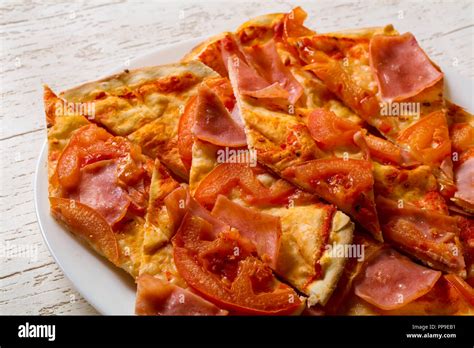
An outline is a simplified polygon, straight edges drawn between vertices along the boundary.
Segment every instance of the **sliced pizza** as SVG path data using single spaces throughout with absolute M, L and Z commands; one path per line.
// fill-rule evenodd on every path
M 198 45 L 177 64 L 130 70 L 62 92 L 59 97 L 45 86 L 44 99 L 48 132 L 48 172 L 51 213 L 58 221 L 118 267 L 128 272 L 137 282 L 136 314 L 143 315 L 377 315 L 474 314 L 474 204 L 473 193 L 474 119 L 468 112 L 444 99 L 443 73 L 427 56 L 411 33 L 401 35 L 391 26 L 322 34 L 303 26 L 306 13 L 299 6 L 288 13 L 270 14 L 251 19 L 233 32 L 225 32 Z
M 123 137 L 112 135 L 105 130 L 89 122 L 85 115 L 65 113 L 64 101 L 57 97 L 49 88 L 45 86 L 45 103 L 48 127 L 48 162 L 50 202 L 52 215 L 72 232 L 89 243 L 97 251 L 117 266 L 122 268 L 133 276 L 138 275 L 141 259 L 141 248 L 152 172 L 155 165 L 153 160 L 142 154 L 140 148 Z
M 311 94 L 333 99 L 340 98 L 367 123 L 375 127 L 395 143 L 388 141 L 368 132 L 357 118 L 348 119 L 347 114 L 336 109 L 331 110 L 331 104 L 321 102 L 324 98 L 318 98 L 319 105 L 308 110 L 297 108 L 296 113 L 307 126 L 318 147 L 327 152 L 329 151 L 336 157 L 354 158 L 361 149 L 365 149 L 367 158 L 372 164 L 376 194 L 395 200 L 399 203 L 413 204 L 421 208 L 448 214 L 446 201 L 447 195 L 454 187 L 451 173 L 450 146 L 447 124 L 443 109 L 442 84 L 436 76 L 432 88 L 420 89 L 414 97 L 407 94 L 416 92 L 402 89 L 410 85 L 413 81 L 399 81 L 399 92 L 404 91 L 404 103 L 421 106 L 418 114 L 402 115 L 383 114 L 381 107 L 384 102 L 392 103 L 387 96 L 381 97 L 377 92 L 376 77 L 371 81 L 369 62 L 372 54 L 375 60 L 382 61 L 378 55 L 385 54 L 391 58 L 399 51 L 393 51 L 395 45 L 392 41 L 382 44 L 374 41 L 373 52 L 369 50 L 371 38 L 382 34 L 395 37 L 397 34 L 390 25 L 386 29 L 374 28 L 358 31 L 319 35 L 303 30 L 297 31 L 297 35 L 282 37 L 276 32 L 271 39 L 266 35 L 264 40 L 278 40 L 285 42 L 279 50 L 280 57 L 295 71 L 302 68 L 312 73 L 305 78 L 300 76 L 299 81 L 306 86 L 305 80 L 313 80 L 322 83 L 333 95 L 318 91 Z M 415 70 L 428 74 L 437 75 L 423 59 Z M 305 174 L 311 170 L 321 172 L 322 164 L 316 169 L 305 165 Z M 423 262 L 430 262 L 438 257 L 425 255 Z M 414 56 L 421 56 L 422 51 L 418 47 L 412 51 Z M 405 48 L 406 39 L 402 39 L 397 44 Z M 393 133 L 385 134 L 384 127 L 391 129 Z M 289 59 L 293 52 L 297 52 L 297 58 Z M 252 44 L 254 48 L 257 41 L 254 34 Z M 453 246 L 445 240 L 446 246 L 449 250 Z M 393 103 L 396 107 L 400 101 L 396 99 Z M 374 112 L 377 108 L 381 109 L 379 113 Z M 373 99 L 369 94 L 373 89 Z M 412 46 L 417 43 L 409 40 Z M 383 70 L 382 63 L 377 66 Z M 332 163 L 326 166 L 336 167 Z M 336 205 L 342 208 L 340 201 Z M 421 70 L 422 64 L 426 71 Z M 461 253 L 461 249 L 454 249 Z
M 205 86 L 198 93 L 197 104 L 204 106 L 193 108 L 195 124 L 193 128 L 195 139 L 192 150 L 193 155 L 190 179 L 190 187 L 194 198 L 214 215 L 240 231 L 242 235 L 253 241 L 261 258 L 269 264 L 275 272 L 290 284 L 308 296 L 308 306 L 326 302 L 334 289 L 346 259 L 345 257 L 331 254 L 330 248 L 343 248 L 351 242 L 352 228 L 349 218 L 331 206 L 323 204 L 309 194 L 303 192 L 284 180 L 277 177 L 258 164 L 251 151 L 243 146 L 235 147 L 234 139 L 241 139 L 244 127 L 240 123 L 240 131 L 221 101 Z M 213 119 L 215 127 L 208 127 L 204 133 L 199 125 L 201 120 Z M 216 103 L 222 105 L 216 108 Z
M 306 124 L 308 107 L 320 106 L 336 112 L 341 116 L 360 124 L 360 119 L 346 107 L 320 82 L 304 70 L 285 39 L 293 36 L 313 33 L 302 25 L 305 15 L 304 11 L 298 8 L 287 14 L 277 14 L 258 17 L 242 25 L 234 34 L 228 33 L 200 45 L 187 56 L 186 61 L 194 57 L 213 67 L 217 58 L 221 63 L 221 73 L 230 76 L 240 115 L 245 124 L 248 144 L 252 151 L 256 151 L 258 161 L 282 177 L 336 205 L 366 227 L 378 240 L 382 238 L 373 201 L 373 180 L 371 163 L 366 160 L 365 152 L 356 144 L 329 150 L 316 142 Z M 208 60 L 209 55 L 216 59 Z
M 353 243 L 364 250 L 364 257 L 359 259 L 351 259 L 346 266 L 334 294 L 326 305 L 320 309 L 325 313 L 331 315 L 472 315 L 474 311 L 474 289 L 459 276 L 453 274 L 443 275 L 439 272 L 417 264 L 397 252 L 386 244 L 379 243 L 356 231 Z
M 195 95 L 197 86 L 205 79 L 219 76 L 216 72 L 198 61 L 150 67 L 125 71 L 98 81 L 88 83 L 61 93 L 61 97 L 69 103 L 76 103 L 87 105 L 87 110 L 91 110 L 90 120 L 106 128 L 111 134 L 128 138 L 133 143 L 140 145 L 144 153 L 152 158 L 157 158 L 174 173 L 183 179 L 187 179 L 187 172 L 180 158 L 176 144 L 179 119 L 185 105 L 190 97 Z

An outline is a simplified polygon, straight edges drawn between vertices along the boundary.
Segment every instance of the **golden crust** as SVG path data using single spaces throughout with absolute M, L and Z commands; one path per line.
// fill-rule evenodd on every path
M 229 35 L 233 34 L 229 32 L 223 32 L 223 33 L 211 37 L 211 38 L 207 39 L 196 46 L 181 59 L 181 62 L 186 63 L 184 62 L 189 62 L 194 60 L 198 60 L 201 55 L 207 50 L 220 40 L 224 38 Z
M 375 27 L 368 27 L 364 28 L 348 29 L 344 30 L 335 32 L 324 33 L 320 35 L 331 36 L 341 38 L 343 37 L 348 38 L 357 39 L 359 38 L 370 39 L 372 36 L 381 34 L 386 35 L 399 35 L 398 31 L 394 28 L 392 24 L 389 24 L 385 26 Z
M 149 274 L 168 282 L 174 283 L 182 287 L 188 287 L 179 274 L 175 266 L 171 241 L 173 234 L 170 218 L 164 204 L 164 200 L 167 195 L 180 185 L 169 175 L 164 167 L 157 159 L 150 186 L 150 195 L 143 240 L 142 249 L 142 255 L 139 274 Z
M 86 117 L 77 113 L 69 113 L 64 100 L 56 96 L 50 88 L 45 86 L 44 95 L 45 109 L 48 126 L 48 163 L 49 195 L 55 204 L 51 204 L 53 216 L 69 230 L 83 239 L 97 251 L 119 267 L 123 269 L 134 277 L 138 276 L 142 257 L 142 244 L 145 227 L 145 219 L 135 216 L 129 221 L 121 225 L 118 232 L 110 231 L 117 249 L 116 254 L 107 250 L 112 250 L 110 238 L 106 239 L 107 233 L 102 233 L 102 238 L 93 231 L 107 231 L 108 225 L 99 214 L 92 209 L 78 202 L 62 198 L 55 172 L 58 160 L 74 134 L 81 127 L 91 124 Z M 170 189 L 170 184 L 154 181 L 151 191 L 153 193 L 157 191 L 156 186 L 160 185 L 161 190 Z M 160 164 L 157 160 L 154 171 L 160 171 Z M 90 226 L 90 221 L 96 221 L 96 229 Z M 109 240 L 105 247 L 100 246 L 104 240 Z M 67 200 L 70 204 L 62 203 Z M 103 226 L 99 230 L 98 226 Z
M 61 97 L 71 103 L 88 103 L 88 108 L 92 111 L 91 120 L 105 128 L 114 135 L 126 136 L 133 142 L 141 146 L 144 153 L 153 158 L 158 158 L 177 175 L 183 178 L 187 178 L 187 173 L 181 161 L 177 148 L 177 133 L 178 123 L 183 107 L 191 96 L 195 94 L 198 86 L 205 79 L 219 76 L 211 69 L 197 60 L 189 62 L 143 68 L 124 72 L 93 82 L 87 83 L 61 93 Z
M 323 278 L 315 281 L 308 286 L 309 292 L 308 307 L 317 303 L 325 305 L 336 288 L 339 280 L 343 272 L 347 259 L 346 255 L 343 257 L 338 256 L 333 252 L 327 249 L 321 258 L 320 264 L 322 268 Z M 339 211 L 337 211 L 334 215 L 332 222 L 328 243 L 333 249 L 342 248 L 351 245 L 353 237 L 354 225 L 348 216 Z
M 48 154 L 48 163 L 49 195 L 53 197 L 59 197 L 58 187 L 55 181 L 54 174 L 58 160 L 62 152 L 67 145 L 74 131 L 90 123 L 87 118 L 79 114 L 66 114 L 67 108 L 64 108 L 64 101 L 58 97 L 46 84 L 44 87 L 44 103 L 47 126 Z

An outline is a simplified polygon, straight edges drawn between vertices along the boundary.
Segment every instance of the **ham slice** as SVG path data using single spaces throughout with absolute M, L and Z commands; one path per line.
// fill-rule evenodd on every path
M 184 216 L 186 212 L 187 190 L 183 187 L 180 186 L 171 192 L 165 197 L 164 201 L 167 212 L 170 219 L 173 231 L 176 231 L 179 227 Z
M 384 101 L 402 100 L 415 96 L 423 90 L 433 85 L 442 79 L 443 75 L 430 61 L 427 56 L 418 44 L 414 36 L 410 32 L 403 35 L 392 36 L 386 35 L 376 35 L 371 39 L 369 48 L 370 54 L 370 64 L 373 72 L 377 80 L 381 96 Z
M 246 138 L 243 125 L 237 122 L 233 116 L 229 112 L 216 94 L 209 88 L 203 85 L 199 89 L 197 99 L 195 122 L 193 128 L 194 135 L 198 138 L 216 145 L 223 146 L 237 147 L 246 145 Z
M 173 284 L 165 282 L 150 275 L 144 274 L 139 277 L 137 282 L 138 284 L 135 311 L 137 315 L 176 316 L 197 316 L 220 315 L 227 315 L 228 312 L 219 308 L 213 304 L 190 291 L 179 287 Z
M 293 75 L 288 67 L 283 64 L 278 53 L 276 46 L 272 39 L 263 45 L 256 45 L 245 49 L 246 56 L 247 60 L 267 82 L 272 84 L 276 82 L 287 91 L 289 96 L 288 99 L 291 104 L 295 104 L 303 93 L 303 88 Z
M 212 215 L 229 225 L 238 229 L 241 235 L 254 243 L 258 253 L 262 259 L 268 263 L 273 268 L 275 269 L 280 245 L 281 229 L 281 224 L 279 218 L 271 215 L 259 212 L 253 209 L 247 208 L 231 201 L 223 195 L 219 195 L 212 211 Z
M 229 34 L 219 41 L 219 48 L 221 52 L 221 54 L 222 60 L 225 66 L 227 71 L 229 71 L 228 65 L 229 63 L 229 57 L 237 56 L 241 60 L 245 61 L 246 59 L 235 39 Z
M 378 254 L 369 261 L 364 271 L 355 283 L 355 294 L 366 301 L 383 310 L 393 310 L 404 306 L 427 293 L 432 289 L 437 281 L 441 277 L 441 272 L 432 270 L 414 263 L 410 259 L 391 249 L 383 249 Z
M 75 191 L 69 198 L 76 200 L 92 208 L 101 214 L 111 226 L 121 220 L 125 215 L 130 204 L 130 200 L 126 191 L 117 184 L 117 162 L 114 160 L 105 160 L 84 166 L 81 170 L 81 177 L 80 182 Z
M 164 200 L 168 214 L 173 226 L 175 233 L 181 224 L 182 220 L 187 212 L 190 212 L 192 215 L 197 216 L 208 222 L 212 227 L 213 237 L 215 238 L 220 233 L 228 230 L 229 226 L 220 220 L 216 218 L 208 211 L 192 198 L 187 188 L 181 186 L 170 193 Z
M 235 55 L 228 58 L 228 65 L 229 75 L 234 91 L 240 92 L 241 94 L 257 98 L 289 98 L 289 93 L 277 82 L 269 83 L 239 57 Z
M 465 161 L 457 168 L 455 176 L 456 184 L 458 190 L 455 194 L 455 198 L 464 201 L 472 207 L 474 207 L 474 156 L 469 158 Z

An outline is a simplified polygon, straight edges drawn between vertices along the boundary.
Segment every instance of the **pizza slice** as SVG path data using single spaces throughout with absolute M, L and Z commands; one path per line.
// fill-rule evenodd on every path
M 90 122 L 84 115 L 67 113 L 68 109 L 63 107 L 65 102 L 57 96 L 46 86 L 44 97 L 48 130 L 48 169 L 50 202 L 52 215 L 69 230 L 85 241 L 114 264 L 134 276 L 138 275 L 141 258 L 141 247 L 149 194 L 149 188 L 152 172 L 155 165 L 153 160 L 142 154 L 140 148 L 123 137 L 112 135 L 105 130 Z
M 445 192 L 439 190 L 439 184 L 429 165 L 409 165 L 402 150 L 390 142 L 365 132 L 356 133 L 362 131 L 357 126 L 349 121 L 338 118 L 333 113 L 329 113 L 325 110 L 315 110 L 310 115 L 308 125 L 313 137 L 326 147 L 332 147 L 346 143 L 346 147 L 355 142 L 359 134 L 359 140 L 363 142 L 373 166 L 375 192 L 378 196 L 376 200 L 377 209 L 384 238 L 398 248 L 407 252 L 434 268 L 458 274 L 462 276 L 466 275 L 464 257 L 466 250 L 460 245 L 460 222 L 448 215 L 448 207 L 445 200 Z M 444 221 L 444 226 L 433 219 L 435 215 L 439 221 Z M 395 219 L 387 224 L 387 219 Z
M 310 107 L 321 106 L 333 111 L 342 117 L 361 123 L 360 118 L 344 105 L 318 80 L 310 77 L 311 73 L 304 70 L 285 39 L 294 36 L 313 33 L 302 24 L 306 15 L 302 9 L 298 8 L 287 14 L 278 14 L 262 16 L 251 20 L 240 27 L 235 34 L 225 33 L 200 45 L 186 56 L 185 60 L 196 58 L 213 67 L 219 61 L 221 74 L 230 77 L 237 100 L 238 112 L 246 125 L 246 135 L 251 149 L 257 152 L 258 161 L 279 175 L 299 186 L 316 194 L 334 204 L 352 216 L 378 238 L 382 239 L 373 201 L 371 165 L 366 159 L 365 153 L 357 146 L 343 146 L 327 151 L 315 141 L 305 122 Z M 321 166 L 327 168 L 335 166 L 339 168 L 337 174 L 327 171 L 321 172 Z M 294 168 L 308 161 L 306 168 L 301 167 L 295 176 Z M 312 172 L 321 173 L 322 177 L 310 177 Z M 350 176 L 348 172 L 357 172 L 362 174 L 356 178 L 357 174 Z M 355 182 L 355 186 L 349 187 L 351 182 Z M 310 175 L 300 175 L 303 171 Z
M 446 193 L 439 190 L 439 184 L 430 166 L 426 165 L 414 165 L 407 162 L 403 150 L 388 141 L 365 132 L 359 133 L 361 129 L 349 121 L 337 117 L 332 113 L 317 109 L 310 114 L 308 124 L 311 133 L 321 146 L 332 148 L 346 143 L 346 147 L 355 142 L 358 134 L 366 149 L 373 166 L 375 193 L 379 196 L 376 201 L 384 238 L 397 247 L 411 254 L 432 267 L 465 276 L 464 254 L 466 250 L 460 246 L 460 225 L 459 221 L 448 216 L 448 207 L 445 200 Z M 428 216 L 439 216 L 450 228 L 443 230 Z M 399 220 L 395 225 L 385 223 L 388 216 L 393 219 L 396 215 Z M 387 212 L 387 204 L 393 208 Z M 425 209 L 432 212 L 425 214 Z
M 474 169 L 473 165 L 474 161 L 474 116 L 470 114 L 459 106 L 447 101 L 448 111 L 448 119 L 450 122 L 450 135 L 452 143 L 453 175 L 456 188 L 449 192 L 450 202 L 455 203 L 449 206 L 450 212 L 458 217 L 461 234 L 460 238 L 463 244 L 467 273 L 467 280 L 472 282 L 474 278 L 474 204 L 474 200 L 472 192 L 474 191 Z
M 244 88 L 245 83 L 249 83 L 256 75 L 247 75 L 247 64 L 234 55 L 235 64 L 230 64 L 230 79 L 233 85 L 240 113 L 246 128 L 246 134 L 249 148 L 256 152 L 258 161 L 285 179 L 308 191 L 316 194 L 352 216 L 378 238 L 381 239 L 373 197 L 373 180 L 371 163 L 364 158 L 361 150 L 354 146 L 355 152 L 342 150 L 343 158 L 336 157 L 333 153 L 321 149 L 311 135 L 310 131 L 300 115 L 286 111 L 273 109 L 266 104 L 260 104 L 261 99 L 255 98 L 248 94 Z
M 176 146 L 178 122 L 184 106 L 189 98 L 195 94 L 197 86 L 205 79 L 219 76 L 216 72 L 198 61 L 142 68 L 135 70 L 127 70 L 123 72 L 98 81 L 87 83 L 64 92 L 60 95 L 67 102 L 85 106 L 84 109 L 89 111 L 89 117 L 91 121 L 98 124 L 114 135 L 125 137 L 142 148 L 144 154 L 153 158 L 157 158 L 177 176 L 186 179 L 187 171 L 180 159 Z
M 48 127 L 48 165 L 51 214 L 71 232 L 88 243 L 93 249 L 136 279 L 138 285 L 136 313 L 142 315 L 223 315 L 227 313 L 187 289 L 187 285 L 176 269 L 171 241 L 173 227 L 166 209 L 165 200 L 179 185 L 158 160 L 154 161 L 141 153 L 140 148 L 121 136 L 113 136 L 104 129 L 90 122 L 84 115 L 64 113 L 66 102 L 55 95 L 49 88 L 45 86 L 45 104 Z
M 356 231 L 354 239 L 354 243 L 366 251 L 363 259 L 352 259 L 347 263 L 337 288 L 330 300 L 322 309 L 326 314 L 333 315 L 472 315 L 474 311 L 474 289 L 460 277 L 452 274 L 446 275 L 414 263 L 385 244 L 379 243 Z
M 392 25 L 386 27 L 370 28 L 335 33 L 319 34 L 311 36 L 293 38 L 288 41 L 298 52 L 300 59 L 306 64 L 305 69 L 312 71 L 327 87 L 369 124 L 378 129 L 380 133 L 395 141 L 403 131 L 425 116 L 441 110 L 444 106 L 442 73 L 427 57 L 412 34 L 399 35 Z M 399 102 L 420 104 L 418 108 L 394 109 L 400 107 Z
M 419 208 L 432 210 L 442 214 L 448 215 L 446 200 L 454 188 L 451 172 L 450 144 L 443 107 L 442 92 L 442 83 L 438 83 L 434 86 L 403 102 L 421 105 L 419 122 L 414 114 L 403 117 L 386 117 L 382 112 L 377 120 L 377 113 L 370 111 L 371 119 L 365 117 L 362 99 L 355 101 L 350 93 L 344 95 L 344 88 L 350 91 L 362 91 L 353 86 L 359 84 L 361 88 L 370 86 L 368 74 L 364 72 L 363 62 L 370 58 L 370 53 L 363 50 L 368 49 L 371 37 L 383 34 L 397 36 L 392 27 L 383 29 L 374 28 L 360 31 L 311 36 L 314 46 L 302 46 L 310 39 L 301 36 L 287 37 L 286 44 L 293 47 L 293 52 L 299 50 L 300 62 L 303 66 L 311 60 L 305 68 L 314 73 L 313 80 L 323 81 L 325 85 L 371 125 L 377 127 L 382 134 L 383 125 L 377 123 L 385 120 L 394 123 L 392 129 L 397 129 L 395 144 L 367 131 L 362 124 L 347 119 L 344 114 L 339 112 L 329 113 L 327 105 L 322 105 L 323 110 L 303 111 L 297 109 L 297 113 L 307 114 L 303 118 L 318 146 L 326 150 L 331 150 L 338 157 L 338 147 L 356 143 L 365 148 L 373 166 L 375 193 L 396 201 L 399 204 L 412 204 Z M 462 249 L 459 249 L 459 228 L 455 227 L 456 235 L 454 239 L 445 240 L 442 246 L 458 254 L 453 256 L 457 261 L 439 269 L 463 273 Z M 346 69 L 347 81 L 340 84 L 343 88 L 332 88 L 332 79 L 337 78 L 335 73 L 337 69 Z M 438 264 L 436 260 L 444 257 L 436 254 L 425 254 L 422 261 L 432 265 Z M 424 234 L 419 236 L 428 244 L 434 242 Z M 340 63 L 336 70 L 332 63 L 337 59 Z M 382 45 L 377 54 L 385 50 L 392 52 Z M 325 68 L 329 71 L 328 75 L 321 73 Z M 370 98 L 366 99 L 367 105 L 371 105 Z M 414 256 L 421 257 L 420 253 Z M 394 105 L 400 101 L 394 101 Z
M 300 311 L 302 303 L 295 292 L 275 279 L 271 273 L 260 279 L 264 296 L 248 293 L 245 298 L 239 297 L 229 282 L 230 276 L 227 272 L 232 269 L 237 273 L 231 273 L 240 280 L 235 285 L 241 287 L 246 279 L 253 279 L 253 275 L 240 272 L 238 268 L 248 258 L 252 268 L 263 274 L 269 270 L 269 266 L 256 257 L 261 250 L 247 240 L 244 229 L 236 230 L 214 217 L 188 194 L 186 185 L 179 186 L 166 172 L 158 172 L 153 178 L 150 195 L 149 218 L 147 222 L 151 228 L 146 228 L 143 246 L 143 255 L 138 286 L 136 309 L 137 314 L 171 315 L 188 315 L 227 314 L 227 311 L 218 308 L 225 308 L 233 313 L 274 314 L 289 314 Z M 231 109 L 232 103 L 225 91 L 222 79 L 204 82 L 200 89 L 209 94 L 212 87 L 215 98 L 222 103 L 221 107 L 225 108 L 224 103 Z M 197 267 L 203 277 L 207 276 L 209 281 L 224 276 L 225 282 L 212 283 L 195 281 L 188 272 L 188 267 Z M 234 248 L 242 248 L 242 259 L 234 260 L 234 266 L 228 261 L 225 246 L 235 242 Z M 210 249 L 214 244 L 219 247 L 208 256 L 201 254 L 201 249 L 195 249 L 196 244 L 209 244 Z M 194 226 L 202 223 L 208 233 L 213 234 L 204 238 L 200 235 L 194 236 Z M 204 261 L 193 265 L 186 262 L 186 253 L 199 254 L 198 261 L 202 257 Z M 201 127 L 202 136 L 213 139 L 214 126 Z M 179 139 L 179 151 L 185 158 L 188 151 L 185 147 L 186 141 Z M 179 127 L 179 138 L 185 138 L 192 135 L 184 131 L 193 127 Z M 217 272 L 220 262 L 225 262 L 227 270 L 222 275 Z M 223 135 L 232 140 L 231 128 L 223 130 Z M 203 108 L 199 100 L 190 99 L 189 103 L 197 103 L 197 109 Z M 220 124 L 219 120 L 209 117 L 216 127 Z M 201 124 L 193 117 L 192 120 L 198 128 Z M 187 106 L 183 119 L 185 120 L 190 109 Z M 272 240 L 272 229 L 265 236 Z M 191 244 L 187 243 L 191 237 L 195 238 Z M 216 286 L 221 290 L 216 292 Z M 178 238 L 185 238 L 181 242 Z M 169 194 L 171 188 L 175 189 Z M 198 295 L 204 296 L 206 300 Z
M 345 262 L 345 258 L 332 255 L 329 248 L 342 248 L 351 242 L 352 228 L 349 218 L 329 205 L 322 204 L 313 196 L 303 192 L 284 180 L 277 177 L 258 164 L 246 146 L 243 125 L 235 122 L 221 100 L 213 91 L 204 86 L 199 90 L 195 108 L 185 108 L 194 115 L 182 115 L 194 119 L 192 153 L 192 164 L 189 183 L 191 192 L 195 199 L 215 216 L 240 231 L 242 235 L 254 242 L 261 258 L 280 276 L 290 284 L 308 296 L 308 306 L 326 302 L 330 296 Z M 206 128 L 199 126 L 206 120 L 213 120 L 213 126 Z

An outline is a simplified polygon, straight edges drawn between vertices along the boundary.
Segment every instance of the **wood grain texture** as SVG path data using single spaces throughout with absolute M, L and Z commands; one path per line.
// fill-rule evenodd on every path
M 0 112 L 0 220 L 0 314 L 93 314 L 97 313 L 75 290 L 54 261 L 41 236 L 37 222 L 33 199 L 33 179 L 36 162 L 45 137 L 42 103 L 42 84 L 46 83 L 57 91 L 100 77 L 118 66 L 126 67 L 127 61 L 164 45 L 187 39 L 234 29 L 248 18 L 265 13 L 287 11 L 299 4 L 310 14 L 306 25 L 320 32 L 365 26 L 374 26 L 393 23 L 400 32 L 412 31 L 432 59 L 441 65 L 450 66 L 464 76 L 474 78 L 473 40 L 474 34 L 474 7 L 471 0 L 454 1 L 402 1 L 394 0 L 372 1 L 253 1 L 247 2 L 226 0 L 209 2 L 195 1 L 87 1 L 71 4 L 55 1 L 2 1 L 0 5 Z M 14 250 L 27 247 L 30 256 L 5 254 L 5 249 Z

